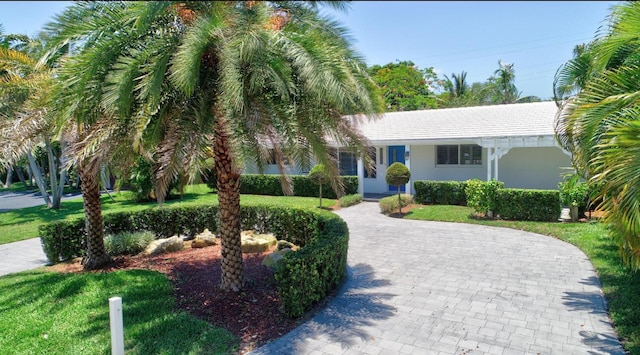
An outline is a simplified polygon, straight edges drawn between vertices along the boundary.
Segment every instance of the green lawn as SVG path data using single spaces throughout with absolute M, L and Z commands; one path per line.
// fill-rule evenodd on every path
M 156 272 L 139 270 L 104 273 L 62 274 L 35 270 L 0 277 L 0 354 L 110 354 L 109 312 L 108 299 L 115 296 L 122 297 L 125 332 L 125 347 L 128 354 L 180 354 L 229 353 L 235 351 L 238 341 L 231 333 L 185 313 L 174 311 L 173 287 L 165 276 Z
M 83 211 L 82 198 L 63 200 L 61 210 L 52 210 L 44 206 L 38 206 L 0 213 L 0 244 L 38 237 L 38 225 L 53 221 L 73 219 L 83 217 Z M 133 201 L 131 192 L 124 191 L 119 193 L 111 193 L 114 200 L 105 195 L 101 198 L 103 211 L 105 214 L 117 212 L 142 210 L 148 208 L 160 208 L 156 202 L 138 203 Z M 217 195 L 212 193 L 205 184 L 188 186 L 182 199 L 178 199 L 166 201 L 165 206 L 185 206 L 203 204 L 218 204 Z M 296 207 L 314 207 L 318 205 L 318 198 L 250 195 L 241 195 L 241 204 L 249 204 L 262 203 Z M 337 201 L 323 198 L 323 206 L 333 206 Z
M 538 233 L 555 237 L 575 245 L 583 251 L 589 258 L 598 272 L 609 307 L 609 311 L 619 336 L 625 341 L 625 349 L 632 354 L 640 354 L 640 272 L 634 272 L 625 267 L 621 261 L 616 244 L 609 236 L 604 225 L 600 223 L 568 223 L 546 222 L 496 221 L 475 219 L 471 217 L 473 211 L 470 207 L 438 205 L 431 205 L 412 210 L 404 217 L 409 219 L 458 222 L 487 225 L 510 228 Z

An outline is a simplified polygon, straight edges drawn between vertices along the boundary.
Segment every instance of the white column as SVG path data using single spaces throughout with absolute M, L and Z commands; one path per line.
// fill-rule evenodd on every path
M 487 147 L 487 181 L 490 181 L 491 179 L 491 167 L 492 169 L 491 163 L 493 158 L 493 154 L 491 152 L 491 147 Z
M 123 326 L 122 305 L 122 301 L 121 297 L 113 297 L 109 298 L 110 318 L 111 344 L 112 348 L 111 355 L 124 355 L 124 347 Z
M 499 181 L 499 168 L 498 170 L 499 163 L 499 159 L 496 155 L 495 162 L 495 180 L 498 181 Z
M 358 194 L 359 194 L 364 197 L 364 166 L 363 159 L 364 158 L 360 157 L 357 160 L 357 167 L 358 187 Z
M 411 169 L 411 158 L 410 145 L 405 145 L 405 165 L 410 171 Z M 411 188 L 413 179 L 410 178 L 405 187 L 405 193 L 410 194 L 412 194 Z M 407 153 L 409 153 L 408 158 L 407 157 Z

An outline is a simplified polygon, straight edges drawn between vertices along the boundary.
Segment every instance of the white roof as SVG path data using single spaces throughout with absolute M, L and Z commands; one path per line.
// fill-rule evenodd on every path
M 551 145 L 555 145 L 554 120 L 557 110 L 556 102 L 550 102 L 527 103 L 426 110 L 385 113 L 376 119 L 370 120 L 365 119 L 360 123 L 356 125 L 359 129 L 369 140 L 371 144 L 399 144 L 403 142 L 407 144 L 449 141 L 468 141 L 485 142 L 498 139 L 525 139 L 529 137 L 535 137 L 542 138 Z

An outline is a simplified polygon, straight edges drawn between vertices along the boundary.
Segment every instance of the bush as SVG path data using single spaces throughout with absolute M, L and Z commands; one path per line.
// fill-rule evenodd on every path
M 486 214 L 490 211 L 496 212 L 497 206 L 496 198 L 498 190 L 504 188 L 504 183 L 502 182 L 493 180 L 489 181 L 482 181 L 477 179 L 466 180 L 465 194 L 466 192 L 467 205 L 473 208 L 477 212 Z
M 556 190 L 508 189 L 498 190 L 496 198 L 497 210 L 496 212 L 504 219 L 530 221 L 556 221 L 560 215 L 561 209 L 559 194 L 560 193 Z
M 463 205 L 467 204 L 466 188 L 467 184 L 465 181 L 435 181 L 419 180 L 414 182 L 414 187 L 416 192 L 415 199 L 417 203 L 426 204 Z
M 340 207 L 347 207 L 358 204 L 363 201 L 362 200 L 362 195 L 358 194 L 351 194 L 353 195 L 348 195 L 344 196 L 339 199 Z
M 387 214 L 392 213 L 399 209 L 400 207 L 398 203 L 398 197 L 395 195 L 383 198 L 379 201 L 379 205 L 382 213 Z M 413 203 L 413 196 L 409 194 L 401 194 L 400 197 L 401 203 L 401 207 L 405 207 L 412 203 Z
M 104 238 L 104 242 L 105 248 L 108 254 L 113 256 L 122 255 L 134 255 L 143 251 L 151 241 L 155 240 L 155 236 L 152 232 L 146 231 L 141 231 L 139 232 L 123 232 L 116 234 L 109 235 Z
M 252 229 L 259 233 L 273 233 L 279 239 L 288 241 L 301 247 L 298 251 L 285 254 L 276 270 L 275 277 L 285 314 L 292 317 L 299 316 L 334 289 L 346 277 L 346 268 L 348 241 L 348 230 L 345 222 L 336 215 L 327 211 L 257 205 L 241 207 L 241 224 L 243 229 Z M 207 228 L 211 231 L 217 231 L 218 206 L 192 206 L 179 208 L 153 208 L 146 210 L 133 212 L 108 214 L 104 216 L 105 234 L 110 234 L 148 230 L 157 238 L 180 234 L 193 236 Z M 50 262 L 54 263 L 84 255 L 84 218 L 71 221 L 59 221 L 40 226 L 41 241 L 46 255 Z
M 587 183 L 579 181 L 579 175 L 574 175 L 558 184 L 560 193 L 559 197 L 561 204 L 568 207 L 575 206 L 583 208 L 587 206 L 589 202 L 589 197 L 590 191 Z
M 243 174 L 241 177 L 241 194 L 271 195 L 276 196 L 283 196 L 284 194 L 281 187 L 280 176 L 268 174 Z M 308 176 L 302 175 L 290 175 L 294 188 L 294 196 L 307 197 L 318 197 L 319 187 L 312 183 Z M 345 195 L 356 194 L 358 191 L 358 180 L 356 176 L 341 176 L 343 182 Z M 323 193 L 323 198 L 334 199 L 338 197 L 329 184 L 322 185 Z
M 319 194 L 318 192 L 319 200 L 319 206 L 322 207 L 322 194 L 323 186 L 329 182 L 329 175 L 326 168 L 323 164 L 316 164 L 310 171 L 308 175 L 310 181 L 315 184 L 319 186 Z

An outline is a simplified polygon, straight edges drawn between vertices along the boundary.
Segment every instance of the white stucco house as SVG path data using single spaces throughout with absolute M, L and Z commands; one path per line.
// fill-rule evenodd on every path
M 554 120 L 557 108 L 554 102 L 528 103 L 385 113 L 375 120 L 365 121 L 355 125 L 368 139 L 375 152 L 371 156 L 376 162 L 376 172 L 368 175 L 361 161 L 346 149 L 337 147 L 341 175 L 357 175 L 359 179 L 359 192 L 383 194 L 396 191 L 396 187 L 387 185 L 385 181 L 385 169 L 396 160 L 408 166 L 411 172 L 411 180 L 403 190 L 414 193 L 413 180 L 453 180 L 462 181 L 473 178 L 487 180 L 494 179 L 503 181 L 506 187 L 544 189 L 556 189 L 571 162 L 569 154 L 563 151 L 556 141 L 554 133 Z M 266 173 L 277 173 L 275 166 L 267 169 Z M 292 168 L 291 173 L 306 173 Z

